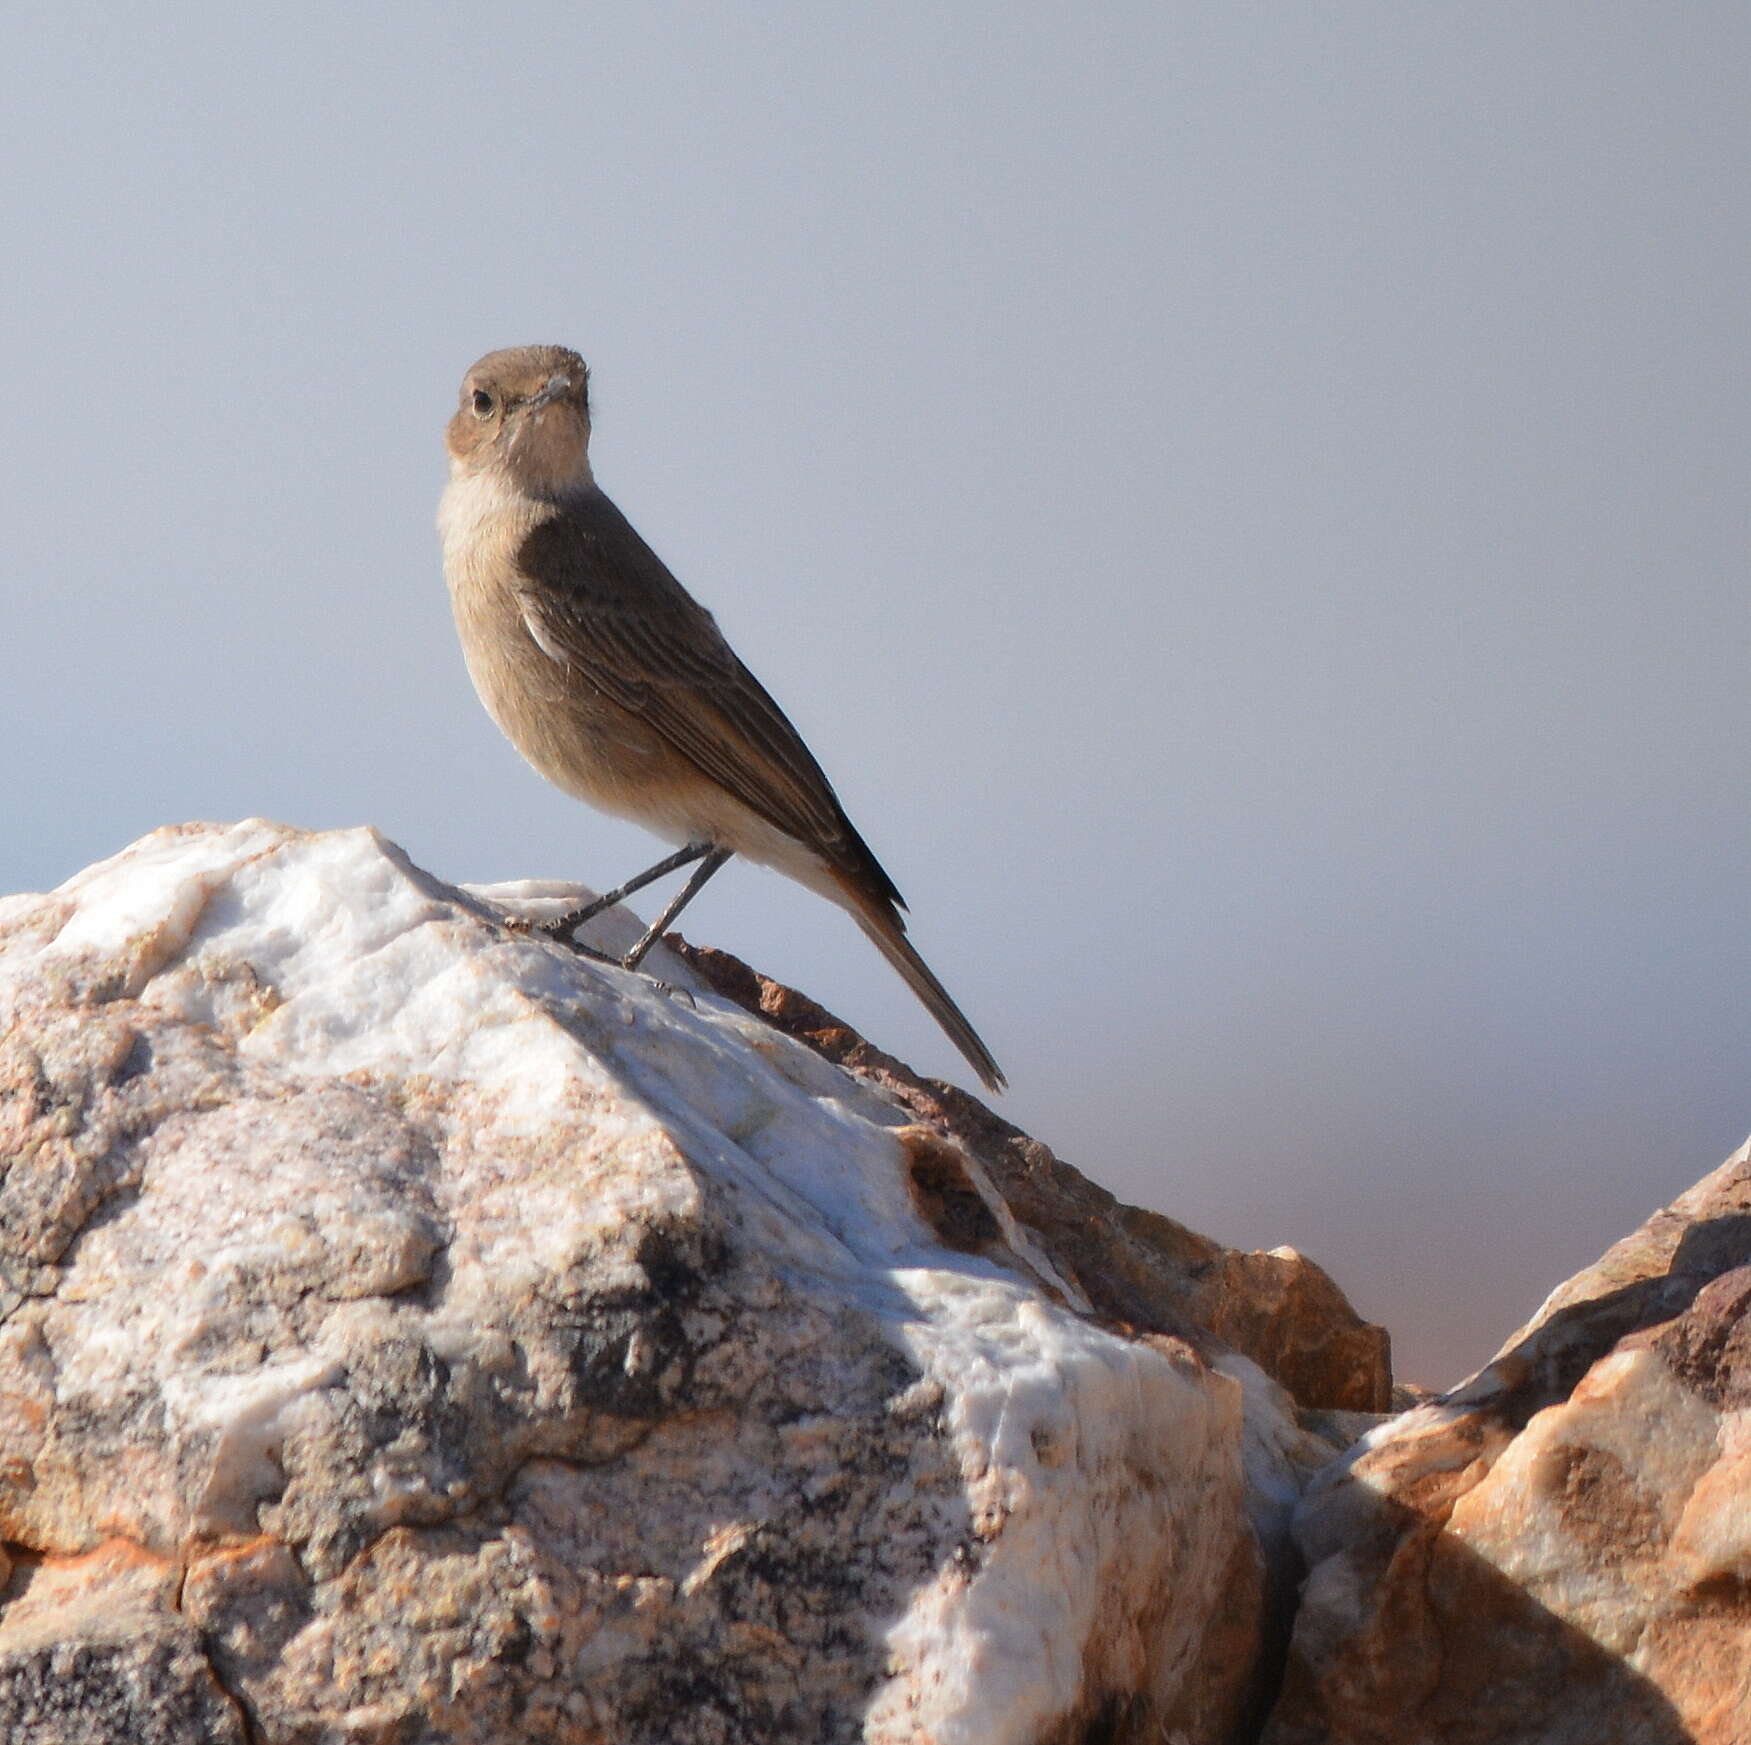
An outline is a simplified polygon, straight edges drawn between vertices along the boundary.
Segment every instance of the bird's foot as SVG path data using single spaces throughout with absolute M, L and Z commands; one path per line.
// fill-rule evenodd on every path
M 608 905 L 597 903 L 575 909 L 550 920 L 536 924 L 538 930 L 562 942 L 571 943 L 571 936 L 579 926 L 603 911 Z
M 568 945 L 576 945 L 570 934 L 579 921 L 576 913 L 546 921 L 539 921 L 527 915 L 499 912 L 496 916 L 497 923 L 507 932 L 519 937 L 543 936 Z
M 641 967 L 642 953 L 619 956 L 599 950 L 567 936 L 555 936 L 575 954 L 601 964 L 629 971 L 640 976 L 655 990 L 667 996 L 685 1001 L 690 1008 L 697 1009 L 695 998 L 689 990 L 664 980 Z M 550 927 L 542 926 L 539 931 L 550 931 Z
M 563 945 L 576 955 L 593 961 L 615 967 L 626 967 L 620 957 L 585 944 L 566 933 L 555 932 L 551 924 L 543 924 L 537 929 Z

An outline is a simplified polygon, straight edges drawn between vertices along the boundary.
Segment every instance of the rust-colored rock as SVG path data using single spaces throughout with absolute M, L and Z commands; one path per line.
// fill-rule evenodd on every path
M 1265 1738 L 1276 1745 L 1744 1745 L 1751 1732 L 1751 1149 L 1745 1150 L 1559 1290 L 1484 1371 L 1452 1395 L 1407 1412 L 1315 1479 L 1297 1517 L 1296 1534 L 1310 1566 L 1283 1696 Z
M 917 1075 L 812 1000 L 758 973 L 728 953 L 689 945 L 674 934 L 666 942 L 720 993 L 877 1085 L 975 1156 L 1020 1222 L 1038 1234 L 1052 1263 L 1107 1320 L 1141 1331 L 1175 1334 L 1207 1355 L 1226 1346 L 1253 1360 L 1305 1407 L 1383 1413 L 1393 1404 L 1387 1330 L 1362 1320 L 1323 1269 L 1291 1248 L 1252 1253 L 1229 1249 L 1159 1213 L 1127 1206 L 962 1089 Z

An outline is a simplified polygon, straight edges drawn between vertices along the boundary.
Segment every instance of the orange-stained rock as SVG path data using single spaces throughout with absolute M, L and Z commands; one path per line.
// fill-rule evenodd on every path
M 241 1709 L 214 1676 L 197 1627 L 175 1604 L 182 1573 L 176 1561 L 148 1552 L 131 1540 L 116 1538 L 78 1556 L 21 1556 L 11 1568 L 0 1626 L 0 1740 L 38 1745 L 243 1745 L 250 1739 Z
M 1297 1515 L 1296 1535 L 1310 1564 L 1282 1698 L 1265 1736 L 1268 1745 L 1739 1745 L 1751 1739 L 1751 1158 L 1748 1148 L 1557 1291 L 1486 1369 L 1461 1388 L 1382 1427 L 1315 1480 Z

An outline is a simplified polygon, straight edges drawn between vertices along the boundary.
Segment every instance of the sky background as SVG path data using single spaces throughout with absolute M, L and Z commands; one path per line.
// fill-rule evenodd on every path
M 432 522 L 458 379 L 484 350 L 528 341 L 574 344 L 593 364 L 597 475 L 796 720 L 912 905 L 914 937 L 1010 1072 L 1002 1110 L 1104 1185 L 1233 1244 L 1304 1249 L 1395 1334 L 1401 1374 L 1441 1385 L 1481 1362 L 1558 1282 L 1720 1160 L 1751 1128 L 1746 680 L 1751 427 L 1751 10 L 1737 4 L 667 5 L 9 7 L 0 178 L 5 633 L 0 636 L 0 890 L 44 888 L 162 823 L 264 814 L 311 827 L 374 823 L 446 879 L 567 876 L 608 886 L 656 856 L 653 841 L 544 787 L 475 703 L 454 643 Z M 735 864 L 702 896 L 685 929 L 799 985 L 923 1069 L 966 1077 L 952 1049 L 842 914 L 773 874 Z

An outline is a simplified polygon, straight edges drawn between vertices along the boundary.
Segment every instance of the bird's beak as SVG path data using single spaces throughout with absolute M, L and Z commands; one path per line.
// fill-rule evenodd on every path
M 551 376 L 540 391 L 523 402 L 522 409 L 526 413 L 538 410 L 570 389 L 572 385 L 570 378 L 561 372 Z

